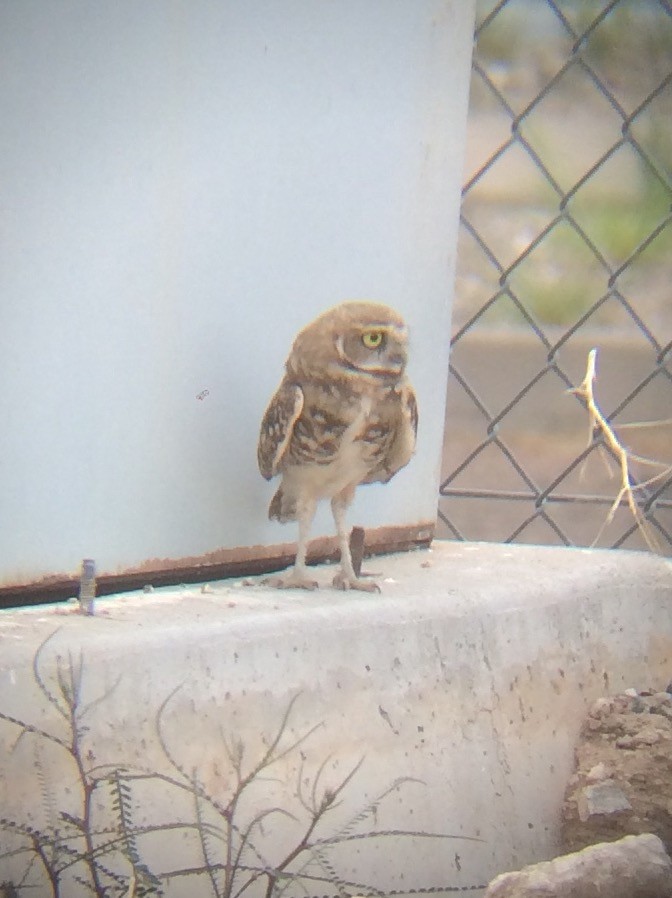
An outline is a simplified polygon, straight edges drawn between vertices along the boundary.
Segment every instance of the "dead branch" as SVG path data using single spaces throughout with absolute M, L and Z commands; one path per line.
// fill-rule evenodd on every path
M 603 414 L 596 402 L 594 394 L 594 384 L 596 377 L 596 365 L 597 349 L 593 348 L 589 352 L 585 377 L 580 386 L 569 390 L 585 402 L 589 416 L 589 446 L 598 434 L 612 452 L 620 471 L 620 489 L 592 545 L 597 543 L 605 529 L 611 522 L 619 506 L 623 503 L 627 504 L 650 550 L 656 552 L 661 552 L 662 548 L 651 527 L 646 520 L 637 501 L 636 492 L 649 487 L 672 473 L 672 467 L 663 462 L 637 455 L 629 451 L 619 440 L 613 427 Z M 640 483 L 633 483 L 630 470 L 630 466 L 633 461 L 659 470 L 653 476 Z M 606 454 L 601 455 L 608 467 Z M 646 422 L 647 426 L 653 426 L 654 422 Z M 621 425 L 622 428 L 637 425 Z

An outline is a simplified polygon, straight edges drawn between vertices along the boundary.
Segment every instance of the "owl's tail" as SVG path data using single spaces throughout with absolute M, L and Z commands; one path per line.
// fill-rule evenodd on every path
M 273 497 L 270 503 L 268 515 L 269 519 L 278 521 L 283 523 L 297 519 L 297 507 L 296 500 L 287 496 L 283 491 L 282 486 L 280 486 Z

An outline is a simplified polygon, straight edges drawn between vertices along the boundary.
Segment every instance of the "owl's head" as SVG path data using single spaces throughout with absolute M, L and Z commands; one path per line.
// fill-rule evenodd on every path
M 313 375 L 322 373 L 333 376 L 340 371 L 350 371 L 389 381 L 396 381 L 402 376 L 407 362 L 408 344 L 408 331 L 403 319 L 396 311 L 383 304 L 364 301 L 350 301 L 341 304 L 325 312 L 300 331 L 295 340 L 287 365 L 289 372 Z

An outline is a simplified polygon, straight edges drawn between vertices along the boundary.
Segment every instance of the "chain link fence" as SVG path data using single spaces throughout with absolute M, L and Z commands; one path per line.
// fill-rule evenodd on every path
M 651 547 L 672 554 L 672 67 L 672 3 L 667 0 L 492 0 L 478 4 L 473 65 L 442 478 L 439 505 L 439 536 L 547 544 Z M 612 509 L 622 485 L 621 459 L 590 421 L 582 398 L 569 391 L 583 381 L 590 349 L 597 349 L 596 401 L 628 456 L 628 478 L 641 520 L 638 524 L 624 499 Z

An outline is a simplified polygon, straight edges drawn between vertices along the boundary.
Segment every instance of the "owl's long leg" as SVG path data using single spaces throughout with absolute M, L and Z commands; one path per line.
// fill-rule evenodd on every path
M 297 514 L 299 529 L 297 552 L 294 565 L 287 574 L 266 578 L 263 583 L 280 589 L 300 588 L 310 590 L 316 589 L 318 585 L 317 581 L 310 577 L 306 565 L 306 557 L 310 532 L 316 508 L 316 501 L 309 500 L 298 503 Z
M 346 522 L 346 512 L 354 497 L 355 487 L 347 487 L 331 499 L 331 507 L 337 531 L 340 550 L 340 559 L 341 569 L 333 579 L 333 585 L 337 588 L 345 590 L 359 590 L 369 592 L 381 592 L 378 584 L 373 581 L 357 577 L 353 567 L 349 541 L 349 534 Z

